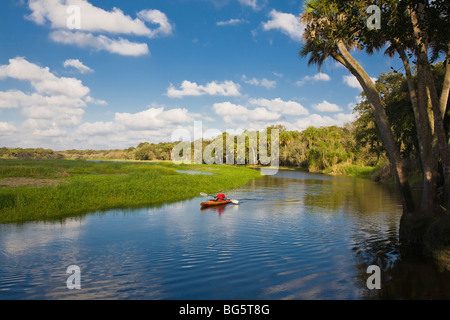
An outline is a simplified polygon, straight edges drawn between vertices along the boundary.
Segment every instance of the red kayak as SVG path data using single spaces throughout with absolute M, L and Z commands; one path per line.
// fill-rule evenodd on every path
M 216 206 L 224 205 L 232 202 L 232 200 L 221 200 L 217 201 L 211 200 L 209 201 L 208 201 L 201 203 L 201 207 L 204 208 Z

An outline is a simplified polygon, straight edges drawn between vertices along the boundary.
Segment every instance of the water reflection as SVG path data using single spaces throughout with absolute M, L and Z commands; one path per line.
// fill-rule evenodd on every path
M 449 272 L 442 272 L 418 253 L 402 247 L 398 242 L 398 225 L 401 213 L 401 206 L 396 191 L 366 180 L 349 179 L 281 170 L 277 175 L 251 181 L 247 186 L 226 193 L 232 198 L 240 201 L 239 205 L 230 204 L 201 210 L 200 205 L 204 197 L 147 209 L 108 211 L 53 223 L 43 222 L 18 225 L 0 225 L 0 299 L 307 299 L 449 299 Z M 73 263 L 82 269 L 82 290 L 74 292 L 66 288 L 66 268 Z M 369 275 L 365 272 L 370 264 L 381 267 L 382 290 L 369 290 L 365 284 Z

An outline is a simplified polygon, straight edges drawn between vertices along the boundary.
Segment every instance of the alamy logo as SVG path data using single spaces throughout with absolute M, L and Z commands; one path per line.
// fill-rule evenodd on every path
M 79 6 L 75 5 L 70 5 L 69 7 L 68 5 L 66 12 L 69 16 L 66 21 L 66 25 L 68 29 L 73 30 L 80 30 L 81 28 L 81 9 Z
M 376 5 L 371 5 L 366 9 L 366 13 L 371 14 L 368 18 L 367 23 L 367 27 L 372 30 L 373 29 L 381 29 L 381 12 L 380 8 Z
M 79 267 L 75 265 L 72 265 L 67 268 L 66 274 L 67 273 L 71 275 L 67 278 L 66 284 L 68 289 L 72 290 L 76 289 L 77 290 L 81 289 L 81 271 Z
M 381 289 L 381 274 L 380 267 L 379 267 L 375 265 L 370 265 L 367 269 L 366 273 L 371 274 L 367 280 L 366 282 L 367 288 L 371 290 L 376 289 Z
M 172 150 L 171 158 L 174 163 L 185 163 L 189 164 L 193 162 L 196 164 L 242 164 L 262 165 L 261 172 L 264 175 L 274 175 L 278 172 L 279 164 L 279 129 L 271 129 L 269 138 L 267 130 L 258 131 L 226 130 L 225 140 L 221 131 L 214 129 L 210 129 L 203 133 L 201 120 L 194 122 L 194 135 L 193 144 L 191 134 L 188 130 L 182 129 L 175 130 L 172 135 L 172 142 L 180 141 Z M 214 136 L 214 140 L 207 146 L 203 146 L 203 137 Z M 192 153 L 192 143 L 194 149 Z M 194 158 L 192 162 L 192 154 Z

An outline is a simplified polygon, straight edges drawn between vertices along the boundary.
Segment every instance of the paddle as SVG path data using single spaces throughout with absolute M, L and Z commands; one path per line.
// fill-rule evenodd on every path
M 239 204 L 239 201 L 238 200 L 230 199 L 233 204 Z M 208 194 L 201 192 L 200 191 L 200 195 L 205 197 L 209 196 Z

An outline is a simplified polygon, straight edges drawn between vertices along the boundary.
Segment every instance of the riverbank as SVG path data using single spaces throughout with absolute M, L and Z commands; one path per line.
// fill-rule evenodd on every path
M 280 170 L 293 170 L 305 172 L 325 174 L 335 176 L 344 176 L 354 178 L 369 179 L 369 180 L 386 182 L 394 178 L 382 172 L 385 170 L 383 166 L 365 166 L 350 164 L 342 164 L 340 165 L 336 165 L 332 167 L 329 167 L 323 170 L 313 171 L 309 170 L 306 168 L 301 167 L 285 166 L 279 167 Z M 383 175 L 383 177 L 380 176 Z
M 260 172 L 244 167 L 217 165 L 177 165 L 170 162 L 98 162 L 74 160 L 30 160 L 0 159 L 0 223 L 21 222 L 36 220 L 51 220 L 114 208 L 136 208 L 156 205 L 183 200 L 198 196 L 200 192 L 213 193 L 221 189 L 225 191 L 239 186 L 252 179 L 260 176 Z M 176 170 L 196 171 L 214 174 L 209 175 L 180 173 Z

